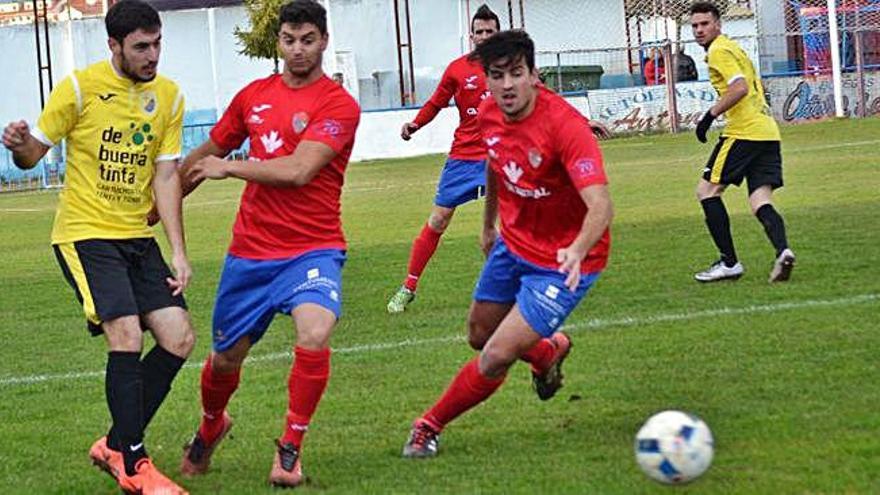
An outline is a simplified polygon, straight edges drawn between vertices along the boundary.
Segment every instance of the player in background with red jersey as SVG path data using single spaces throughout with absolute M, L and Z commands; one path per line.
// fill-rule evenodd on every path
M 213 452 L 233 424 L 225 409 L 239 382 L 241 366 L 250 349 L 263 335 L 276 313 L 291 314 L 296 331 L 294 362 L 288 379 L 289 401 L 284 430 L 279 441 L 269 479 L 276 486 L 292 487 L 302 483 L 301 453 L 303 438 L 328 382 L 330 370 L 329 340 L 341 310 L 341 275 L 346 247 L 340 220 L 340 197 L 345 171 L 352 149 L 361 110 L 351 96 L 322 72 L 322 56 L 328 42 L 325 8 L 311 0 L 298 0 L 284 5 L 280 11 L 278 46 L 286 64 L 282 73 L 252 82 L 237 94 L 207 140 L 186 158 L 183 171 L 188 192 L 204 179 L 238 178 L 247 181 L 233 230 L 233 237 L 219 283 L 212 324 L 213 351 L 204 364 L 201 377 L 202 421 L 182 460 L 182 471 L 189 476 L 206 472 Z M 229 161 L 221 159 L 249 138 L 250 161 Z
M 406 457 L 432 457 L 438 452 L 440 434 L 449 422 L 489 397 L 500 387 L 511 365 L 520 359 L 531 363 L 535 388 L 542 401 L 551 398 L 562 385 L 561 366 L 571 347 L 569 336 L 557 330 L 598 278 L 606 264 L 610 246 L 609 227 L 613 213 L 601 153 L 588 120 L 562 98 L 540 85 L 534 63 L 534 44 L 524 31 L 501 31 L 476 48 L 475 53 L 483 65 L 492 97 L 481 104 L 478 121 L 490 160 L 481 244 L 488 257 L 476 286 L 469 316 L 469 343 L 481 352 L 461 369 L 441 398 L 416 421 L 402 454 Z M 500 216 L 500 234 L 495 228 Z
M 458 206 L 478 198 L 485 188 L 485 172 L 486 149 L 481 137 L 477 122 L 478 106 L 488 95 L 483 67 L 467 54 L 450 63 L 433 95 L 416 116 L 414 121 L 404 124 L 401 131 L 401 138 L 408 141 L 414 133 L 432 121 L 443 108 L 453 99 L 458 110 L 460 123 L 454 134 L 454 139 L 438 185 L 433 208 L 426 223 L 413 243 L 408 265 L 408 273 L 402 285 L 389 301 L 387 307 L 388 313 L 401 313 L 414 300 L 419 278 L 433 255 Z M 472 17 L 470 38 L 475 47 L 500 30 L 498 16 L 484 3 Z

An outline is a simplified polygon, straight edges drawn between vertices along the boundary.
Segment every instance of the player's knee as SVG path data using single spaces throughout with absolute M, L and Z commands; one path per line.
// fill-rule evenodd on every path
M 175 350 L 171 352 L 182 358 L 187 358 L 191 353 L 195 344 L 195 334 L 191 326 L 188 321 L 179 339 L 175 343 Z
M 132 352 L 141 352 L 143 344 L 143 332 L 138 328 L 114 328 L 112 330 L 105 328 L 105 334 L 107 338 L 108 346 L 111 351 Z
M 480 354 L 479 366 L 480 370 L 483 375 L 491 378 L 495 378 L 504 374 L 514 361 L 518 358 L 507 350 L 497 346 L 489 346 L 483 348 Z
M 441 213 L 437 212 L 433 212 L 430 216 L 428 220 L 428 224 L 431 228 L 437 232 L 442 233 L 447 229 L 452 217 L 452 212 L 445 212 Z
M 232 373 L 241 368 L 243 362 L 247 354 L 246 352 L 242 353 L 231 350 L 218 353 L 214 353 L 212 356 L 211 366 L 213 370 L 219 373 L 224 374 Z
M 309 328 L 302 328 L 297 330 L 296 345 L 307 349 L 316 350 L 320 350 L 326 348 L 329 344 L 329 340 L 332 328 L 328 329 L 321 327 L 311 327 Z

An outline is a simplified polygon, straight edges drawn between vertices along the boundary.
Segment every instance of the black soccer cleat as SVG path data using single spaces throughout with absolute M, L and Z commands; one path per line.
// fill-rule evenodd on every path
M 537 373 L 532 370 L 532 379 L 533 387 L 540 400 L 545 401 L 551 399 L 563 385 L 563 381 L 562 364 L 570 352 L 572 345 L 570 337 L 565 333 L 560 331 L 556 333 L 551 337 L 551 341 L 556 345 L 556 356 L 554 361 L 544 373 Z

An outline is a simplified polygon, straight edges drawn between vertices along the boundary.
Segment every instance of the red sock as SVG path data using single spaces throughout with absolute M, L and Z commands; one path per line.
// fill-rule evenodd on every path
M 240 380 L 240 368 L 231 373 L 223 374 L 212 370 L 212 356 L 209 355 L 203 367 L 201 375 L 201 392 L 203 415 L 199 431 L 200 435 L 205 442 L 210 445 L 222 433 L 223 423 L 222 419 L 224 411 L 232 395 L 237 388 Z
M 542 338 L 531 348 L 521 356 L 521 360 L 530 363 L 533 371 L 540 374 L 548 369 L 555 356 L 557 347 L 550 338 Z
M 296 346 L 294 350 L 295 356 L 288 383 L 289 403 L 286 421 L 287 425 L 280 443 L 292 443 L 299 448 L 301 445 L 311 419 L 323 394 L 329 379 L 330 369 L 330 349 L 312 350 Z
M 424 269 L 435 252 L 439 243 L 442 233 L 436 231 L 426 224 L 421 231 L 417 238 L 414 240 L 410 257 L 408 268 L 408 276 L 404 282 L 404 286 L 411 291 L 415 291 L 420 277 Z
M 466 364 L 459 372 L 437 403 L 423 415 L 422 419 L 426 420 L 432 428 L 439 432 L 450 422 L 463 413 L 472 408 L 493 394 L 503 383 L 506 375 L 493 379 L 485 377 L 480 373 L 478 363 L 479 355 Z

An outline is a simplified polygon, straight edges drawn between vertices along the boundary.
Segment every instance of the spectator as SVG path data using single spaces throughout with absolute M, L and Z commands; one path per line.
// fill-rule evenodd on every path
M 652 48 L 650 57 L 646 61 L 644 70 L 646 82 L 647 85 L 652 85 L 665 84 L 666 80 L 665 71 L 665 65 L 662 53 L 658 48 Z

